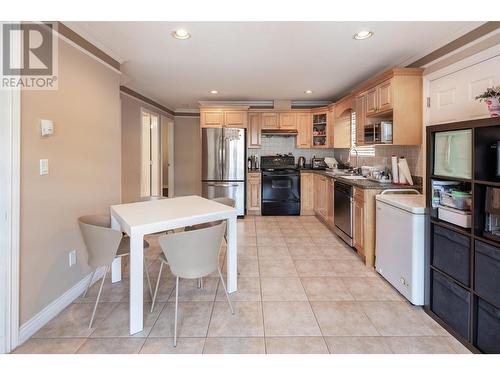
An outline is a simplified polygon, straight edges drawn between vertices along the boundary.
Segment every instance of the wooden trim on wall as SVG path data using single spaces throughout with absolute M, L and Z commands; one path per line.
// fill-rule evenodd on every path
M 432 52 L 427 55 L 408 65 L 406 65 L 410 68 L 415 67 L 420 67 L 425 65 L 456 50 L 473 41 L 500 28 L 500 21 L 491 21 L 485 23 L 477 28 L 469 32 Z
M 90 53 L 119 71 L 121 63 L 119 62 L 104 52 L 81 36 L 65 25 L 61 22 L 57 22 L 57 32 Z
M 173 116 L 178 116 L 175 112 L 168 108 L 139 93 L 125 86 L 120 86 L 120 91 L 131 96 L 136 98 L 161 110 Z

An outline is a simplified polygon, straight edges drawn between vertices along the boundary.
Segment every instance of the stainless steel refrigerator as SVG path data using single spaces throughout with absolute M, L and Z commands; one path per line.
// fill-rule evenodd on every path
M 246 149 L 245 130 L 237 128 L 202 128 L 202 195 L 207 198 L 230 197 L 236 201 L 236 207 L 238 215 L 244 215 L 245 209 L 245 187 Z

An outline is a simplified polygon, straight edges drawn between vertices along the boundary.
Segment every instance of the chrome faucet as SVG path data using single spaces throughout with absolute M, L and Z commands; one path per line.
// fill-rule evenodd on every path
M 358 152 L 355 146 L 352 146 L 349 150 L 349 160 L 348 160 L 350 165 L 352 166 L 351 163 L 351 153 L 353 150 L 356 154 L 356 158 L 355 169 L 359 168 L 358 167 L 358 156 L 359 158 Z

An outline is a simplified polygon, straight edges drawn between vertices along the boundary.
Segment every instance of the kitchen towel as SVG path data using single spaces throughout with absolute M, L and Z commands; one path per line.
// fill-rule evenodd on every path
M 402 157 L 399 161 L 398 165 L 399 167 L 400 179 L 400 183 L 404 184 L 408 183 L 413 186 L 413 181 L 411 175 L 406 159 Z

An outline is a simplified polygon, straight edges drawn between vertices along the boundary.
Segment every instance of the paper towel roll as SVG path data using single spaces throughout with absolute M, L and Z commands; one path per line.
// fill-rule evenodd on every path
M 411 176 L 411 171 L 410 173 L 409 167 L 405 158 L 401 158 L 398 164 L 399 168 L 400 176 L 400 183 L 407 183 L 407 182 L 411 185 L 413 185 L 413 180 Z
M 391 158 L 392 171 L 393 181 L 395 183 L 399 183 L 398 164 L 398 159 L 396 155 L 392 155 Z

